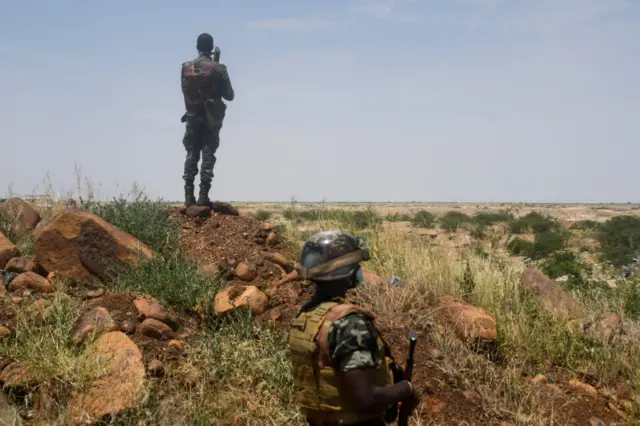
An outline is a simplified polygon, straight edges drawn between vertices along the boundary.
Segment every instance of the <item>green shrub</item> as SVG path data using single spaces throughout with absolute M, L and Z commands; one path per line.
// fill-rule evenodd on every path
M 401 214 L 397 212 L 396 212 L 392 214 L 388 214 L 385 218 L 386 221 L 391 222 L 411 222 L 412 220 L 411 216 L 410 216 L 406 214 Z
M 510 222 L 514 219 L 512 214 L 505 211 L 499 212 L 478 212 L 472 219 L 474 223 L 484 226 L 490 226 L 496 223 L 501 222 Z
M 468 223 L 472 220 L 470 217 L 463 213 L 455 211 L 450 211 L 443 215 L 440 219 L 440 223 L 445 230 L 450 231 L 454 231 L 458 229 L 462 224 Z
M 146 244 L 155 251 L 162 251 L 171 248 L 177 234 L 178 224 L 169 217 L 168 204 L 161 201 L 150 201 L 146 195 L 139 193 L 132 202 L 121 196 L 108 203 L 89 202 L 85 204 L 86 208 L 110 223 L 133 236 Z
M 571 225 L 570 229 L 575 230 L 583 230 L 588 231 L 597 230 L 600 226 L 601 224 L 599 222 L 591 220 L 581 220 L 583 221 L 578 221 Z
M 433 227 L 436 221 L 436 217 L 432 213 L 422 210 L 417 212 L 411 220 L 413 225 L 417 227 L 429 228 Z
M 268 211 L 264 210 L 258 210 L 254 215 L 256 219 L 261 221 L 265 221 L 269 220 L 272 216 L 272 213 Z
M 610 262 L 614 267 L 620 267 L 632 263 L 634 258 L 640 253 L 640 217 L 636 216 L 617 216 L 606 222 L 601 225 L 597 234 L 597 238 L 600 243 L 602 256 L 603 259 Z
M 512 220 L 510 224 L 511 230 L 514 234 L 533 233 L 539 233 L 551 231 L 559 228 L 559 224 L 553 218 L 546 216 L 534 211 L 532 211 L 526 215 L 517 219 Z
M 507 248 L 512 255 L 519 256 L 530 257 L 534 252 L 534 246 L 535 246 L 534 242 L 531 242 L 518 237 L 511 239 L 511 241 L 507 244 Z
M 566 235 L 560 232 L 549 231 L 536 234 L 535 242 L 530 242 L 517 237 L 512 240 L 507 246 L 507 249 L 514 255 L 527 257 L 533 260 L 538 260 L 548 256 L 555 252 L 563 249 L 566 245 Z

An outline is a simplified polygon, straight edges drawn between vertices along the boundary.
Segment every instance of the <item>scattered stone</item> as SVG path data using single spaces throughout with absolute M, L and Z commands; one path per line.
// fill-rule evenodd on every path
M 3 384 L 8 387 L 19 387 L 21 388 L 35 386 L 37 383 L 32 374 L 28 365 L 20 362 L 13 362 L 4 368 L 0 374 L 0 384 Z
M 161 321 L 151 318 L 146 318 L 140 325 L 140 330 L 143 335 L 156 339 L 161 339 L 171 334 L 173 330 L 168 325 Z
M 146 245 L 127 233 L 112 225 L 98 216 L 83 210 L 66 209 L 53 216 L 47 224 L 34 232 L 36 255 L 37 260 L 46 270 L 55 271 L 60 277 L 70 277 L 80 280 L 105 279 L 107 268 L 112 264 L 136 264 L 143 259 L 149 259 L 154 256 L 152 250 Z
M 585 332 L 593 337 L 597 337 L 606 341 L 610 341 L 623 333 L 623 326 L 621 317 L 610 312 L 606 312 L 598 316 L 592 322 L 585 324 L 583 329 Z
M 558 283 L 564 283 L 568 281 L 569 280 L 569 276 L 568 275 L 564 275 L 564 276 L 559 277 L 555 279 L 555 282 Z
M 273 246 L 277 244 L 278 242 L 278 237 L 277 233 L 272 231 L 272 232 L 269 233 L 265 241 L 267 246 Z
M 527 291 L 535 295 L 544 307 L 549 310 L 564 309 L 572 318 L 580 318 L 582 315 L 582 309 L 573 297 L 560 288 L 555 282 L 539 271 L 532 269 L 526 269 L 523 273 L 521 279 L 522 287 Z
M 592 417 L 591 416 L 590 421 L 591 426 L 606 426 L 606 425 L 602 419 L 596 417 Z
M 164 375 L 164 370 L 165 370 L 163 362 L 157 359 L 154 359 L 149 363 L 148 368 L 148 372 L 150 376 L 156 377 L 160 377 Z
M 36 272 L 37 267 L 36 262 L 32 259 L 26 259 L 23 257 L 14 257 L 7 262 L 4 268 L 6 271 L 19 274 L 26 272 Z
M 12 292 L 21 289 L 28 289 L 40 293 L 51 293 L 54 291 L 53 286 L 49 280 L 33 272 L 26 272 L 17 276 L 10 284 L 8 290 Z
M 569 381 L 569 386 L 575 391 L 588 395 L 593 396 L 597 396 L 597 391 L 594 387 L 590 385 L 574 379 L 573 379 Z
M 537 375 L 531 379 L 531 383 L 535 385 L 544 384 L 545 384 L 548 382 L 548 378 L 546 375 L 542 374 L 539 374 Z
M 85 394 L 75 394 L 69 404 L 68 415 L 71 425 L 75 426 L 94 423 L 106 415 L 113 415 L 136 406 L 145 398 L 144 386 L 145 370 L 140 351 L 133 341 L 123 333 L 115 331 L 105 334 L 97 341 L 89 361 L 105 369 L 105 374 L 93 382 Z
M 0 269 L 5 269 L 6 264 L 13 258 L 21 256 L 20 252 L 14 244 L 0 231 Z
M 184 346 L 182 342 L 174 339 L 168 342 L 168 346 L 170 346 L 178 349 L 182 349 Z
M 196 217 L 210 217 L 211 213 L 209 206 L 205 206 L 191 205 L 185 209 L 185 213 L 187 216 L 195 218 Z
M 235 275 L 240 279 L 244 281 L 250 281 L 254 280 L 257 276 L 257 268 L 255 264 L 242 262 L 236 267 L 235 271 Z
M 386 281 L 387 284 L 396 287 L 403 287 L 404 285 L 404 281 L 400 278 L 396 276 L 389 277 Z
M 135 333 L 136 329 L 136 327 L 134 323 L 130 321 L 124 320 L 120 325 L 120 331 L 128 335 L 131 335 Z
M 106 293 L 105 292 L 104 288 L 98 288 L 98 289 L 86 291 L 85 298 L 90 299 L 98 298 L 104 295 Z
M 238 211 L 232 206 L 230 204 L 218 201 L 211 202 L 211 210 L 217 214 L 224 215 L 239 216 Z
M 214 309 L 216 314 L 221 315 L 237 309 L 245 309 L 249 307 L 254 315 L 261 315 L 266 309 L 268 302 L 268 297 L 255 286 L 234 286 L 226 289 L 217 294 L 214 301 Z
M 262 256 L 267 260 L 281 267 L 288 273 L 292 271 L 294 263 L 288 259 L 280 253 L 262 252 Z
M 469 390 L 468 391 L 464 391 L 463 394 L 465 397 L 466 398 L 472 402 L 473 402 L 477 401 L 478 397 L 478 395 L 476 392 Z
M 0 425 L 5 426 L 22 426 L 22 421 L 17 410 L 13 407 L 12 407 L 4 393 L 0 390 Z
M 158 300 L 150 296 L 144 296 L 146 297 L 141 297 L 135 300 L 134 303 L 139 313 L 142 320 L 149 318 L 158 320 L 167 324 L 175 331 L 179 328 L 179 317 L 169 309 L 165 308 Z
M 2 338 L 10 335 L 11 334 L 11 330 L 6 327 L 2 325 L 0 325 L 0 338 Z
M 442 353 L 439 349 L 435 348 L 433 348 L 430 350 L 430 354 L 433 359 L 440 360 L 444 358 L 443 354 Z
M 271 231 L 274 227 L 274 225 L 270 223 L 267 222 L 263 222 L 260 226 L 260 228 L 262 231 L 267 232 Z
M 497 331 L 495 319 L 489 313 L 483 309 L 469 304 L 459 298 L 451 296 L 445 296 L 440 299 L 439 303 L 443 313 L 448 320 L 452 322 L 459 337 L 465 339 L 469 338 L 486 342 L 493 342 L 497 337 Z
M 15 233 L 21 236 L 28 230 L 33 230 L 41 220 L 39 213 L 27 202 L 19 198 L 10 198 L 0 205 L 0 214 L 6 218 L 12 223 L 12 227 Z
M 71 332 L 69 343 L 73 345 L 80 345 L 85 342 L 88 337 L 92 334 L 100 335 L 101 334 L 119 330 L 118 325 L 114 322 L 106 308 L 99 306 L 85 313 L 78 318 Z

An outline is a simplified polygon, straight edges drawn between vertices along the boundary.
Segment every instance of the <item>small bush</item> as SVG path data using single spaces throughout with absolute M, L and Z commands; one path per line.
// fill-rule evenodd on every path
M 469 223 L 472 219 L 464 213 L 454 211 L 450 211 L 443 215 L 440 219 L 440 223 L 445 230 L 450 231 L 454 231 L 458 229 L 462 224 Z
M 124 267 L 111 267 L 109 271 L 110 280 L 107 286 L 113 291 L 130 291 L 147 293 L 169 304 L 179 306 L 185 309 L 191 309 L 205 297 L 209 297 L 221 289 L 220 280 L 212 279 L 198 273 L 198 269 L 196 264 L 181 258 L 177 251 L 166 258 L 156 256 L 150 260 L 141 263 L 139 267 L 134 268 Z
M 512 240 L 507 246 L 507 249 L 514 255 L 527 257 L 533 260 L 538 260 L 550 255 L 555 252 L 563 249 L 566 245 L 566 237 L 563 233 L 550 231 L 537 234 L 534 242 L 530 242 L 517 237 Z
M 377 214 L 371 209 L 364 211 L 359 211 L 351 212 L 343 216 L 342 220 L 348 222 L 353 223 L 354 227 L 358 230 L 368 229 L 366 228 L 372 229 L 376 227 L 381 221 Z
M 264 210 L 258 210 L 255 214 L 255 218 L 258 220 L 262 221 L 266 221 L 270 219 L 272 217 L 272 213 L 268 211 Z
M 507 248 L 512 255 L 519 256 L 531 257 L 534 252 L 535 243 L 517 237 L 511 240 L 507 245 Z
M 583 220 L 581 221 L 576 222 L 572 225 L 571 225 L 570 229 L 575 230 L 583 230 L 588 231 L 597 230 L 600 226 L 601 224 L 599 222 L 591 220 Z
M 532 211 L 526 215 L 517 219 L 515 219 L 510 223 L 511 231 L 516 234 L 520 234 L 532 232 L 533 233 L 539 233 L 551 231 L 559 228 L 558 223 L 553 218 L 546 216 L 534 211 Z
M 601 225 L 597 234 L 597 238 L 601 246 L 601 251 L 603 259 L 610 262 L 613 266 L 618 267 L 629 265 L 640 252 L 640 217 L 636 216 L 617 216 Z
M 386 221 L 391 222 L 411 222 L 412 220 L 411 216 L 410 216 L 406 214 L 401 214 L 397 212 L 396 212 L 392 214 L 388 214 L 385 218 Z
M 131 202 L 122 196 L 115 198 L 112 202 L 102 203 L 91 202 L 86 205 L 90 211 L 143 242 L 155 251 L 161 251 L 170 248 L 178 229 L 178 224 L 170 219 L 168 212 L 168 205 L 160 200 L 155 202 L 148 199 L 145 195 L 140 193 Z
M 499 212 L 478 212 L 473 218 L 473 222 L 480 225 L 485 226 L 490 226 L 496 223 L 503 222 L 509 222 L 515 219 L 511 213 L 504 211 Z
M 413 226 L 417 227 L 428 228 L 433 227 L 436 222 L 436 217 L 432 213 L 422 210 L 416 213 L 411 221 L 412 221 Z
M 588 279 L 592 271 L 592 267 L 581 259 L 577 254 L 567 251 L 558 251 L 542 262 L 541 267 L 542 272 L 553 279 L 564 276 L 568 276 L 568 281 L 563 286 L 569 289 L 587 290 L 591 286 L 592 282 Z

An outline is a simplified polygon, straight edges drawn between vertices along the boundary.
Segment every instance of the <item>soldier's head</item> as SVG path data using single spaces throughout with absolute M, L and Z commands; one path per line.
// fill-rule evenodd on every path
M 197 41 L 197 48 L 198 52 L 205 53 L 211 53 L 214 47 L 213 38 L 209 33 L 203 33 L 198 36 Z
M 317 292 L 338 296 L 345 294 L 348 290 L 357 286 L 362 282 L 363 275 L 360 263 L 369 259 L 369 252 L 363 239 L 341 231 L 324 231 L 311 236 L 305 243 L 302 249 L 300 261 L 297 265 L 298 274 L 301 278 L 310 280 L 315 284 Z

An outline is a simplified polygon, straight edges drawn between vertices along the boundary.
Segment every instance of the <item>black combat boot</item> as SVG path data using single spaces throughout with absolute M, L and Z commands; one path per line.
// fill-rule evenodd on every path
M 188 207 L 192 205 L 196 204 L 196 201 L 194 193 L 194 188 L 193 184 L 186 184 L 184 188 L 185 190 L 185 206 Z
M 208 195 L 211 185 L 210 183 L 205 183 L 201 182 L 200 184 L 200 188 L 199 197 L 197 201 L 197 205 L 202 206 L 210 206 L 211 204 Z

